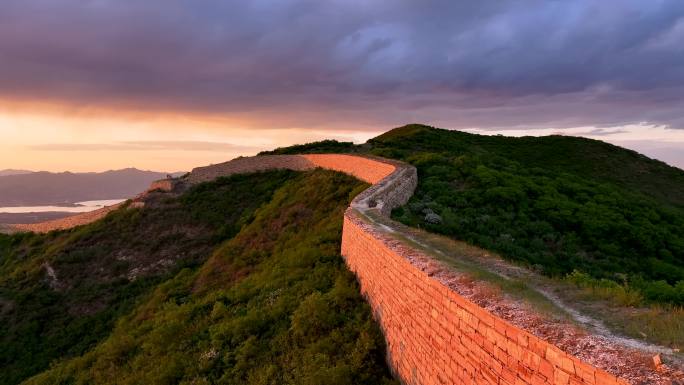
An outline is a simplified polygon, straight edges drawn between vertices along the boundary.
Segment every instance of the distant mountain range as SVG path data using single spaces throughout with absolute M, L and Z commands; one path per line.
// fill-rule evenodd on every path
M 109 171 L 98 173 L 76 173 L 66 172 L 60 173 L 23 171 L 19 170 L 6 170 L 0 171 L 0 206 L 26 206 L 70 204 L 82 201 L 126 198 L 131 197 L 145 190 L 152 181 L 166 177 L 167 173 L 140 170 L 133 168 Z

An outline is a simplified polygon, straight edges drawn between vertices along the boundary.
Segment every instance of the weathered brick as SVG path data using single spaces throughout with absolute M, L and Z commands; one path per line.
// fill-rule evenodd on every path
M 549 383 L 545 377 L 537 373 L 534 373 L 531 380 L 531 385 L 548 385 Z
M 554 371 L 554 367 L 548 360 L 544 359 L 540 359 L 539 368 L 539 373 L 549 380 L 553 378 Z
M 579 364 L 575 365 L 575 372 L 578 377 L 582 378 L 583 381 L 590 384 L 595 384 L 595 368 L 585 364 Z
M 569 384 L 570 375 L 562 370 L 557 368 L 554 372 L 554 380 L 553 384 L 556 385 L 565 385 Z
M 616 385 L 620 383 L 618 381 L 615 377 L 608 373 L 602 370 L 597 370 L 595 373 L 595 385 Z

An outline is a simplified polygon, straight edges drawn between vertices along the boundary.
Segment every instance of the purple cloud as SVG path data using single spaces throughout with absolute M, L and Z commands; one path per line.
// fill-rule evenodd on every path
M 203 0 L 178 2 L 118 0 L 6 0 L 0 8 L 0 98 L 53 100 L 80 105 L 99 105 L 234 114 L 288 114 L 283 125 L 322 125 L 333 119 L 346 119 L 350 124 L 389 125 L 418 121 L 453 127 L 566 127 L 587 125 L 610 126 L 642 122 L 684 129 L 684 3 L 678 0 L 532 1 L 523 2 L 471 1 L 236 1 Z

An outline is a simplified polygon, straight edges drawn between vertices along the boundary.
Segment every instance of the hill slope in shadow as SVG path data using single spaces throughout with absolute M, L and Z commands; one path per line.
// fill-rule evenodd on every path
M 368 186 L 346 175 L 317 169 L 309 172 L 277 171 L 231 176 L 195 186 L 183 193 L 150 193 L 143 209 L 123 208 L 94 223 L 71 230 L 39 235 L 0 236 L 0 364 L 0 384 L 42 384 L 69 383 L 113 384 L 168 383 L 281 384 L 362 383 L 395 384 L 386 365 L 383 338 L 355 281 L 339 254 L 343 213 L 353 197 Z

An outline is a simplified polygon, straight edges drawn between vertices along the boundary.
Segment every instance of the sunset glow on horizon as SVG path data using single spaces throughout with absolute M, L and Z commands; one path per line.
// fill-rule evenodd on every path
M 16 105 L 12 108 L 0 108 L 0 132 L 4 140 L 0 143 L 0 168 L 59 172 L 63 171 L 90 172 L 132 167 L 170 172 L 188 171 L 195 167 L 223 162 L 236 157 L 254 155 L 261 151 L 294 144 L 326 139 L 345 141 L 362 142 L 380 133 L 380 131 L 364 130 L 358 131 L 339 128 L 333 132 L 324 129 L 310 128 L 288 128 L 274 129 L 244 122 L 236 122 L 215 115 L 181 114 L 170 112 L 133 112 L 85 108 L 60 108 L 35 104 L 28 106 Z
M 485 134 L 538 135 L 559 134 L 584 136 L 615 143 L 684 169 L 684 68 L 679 64 L 684 56 L 684 3 L 672 0 L 652 2 L 592 1 L 553 2 L 535 1 L 527 6 L 499 1 L 467 2 L 436 1 L 429 4 L 410 2 L 289 1 L 223 2 L 204 0 L 199 2 L 40 0 L 7 0 L 0 8 L 0 168 L 58 171 L 99 171 L 129 167 L 174 172 L 288 145 L 326 139 L 361 142 L 400 125 L 416 123 Z
M 249 156 L 279 147 L 327 139 L 361 143 L 394 127 L 367 128 L 358 130 L 340 127 L 268 128 L 262 126 L 263 119 L 257 122 L 237 121 L 212 115 L 189 114 L 185 115 L 171 112 L 131 112 L 86 108 L 37 108 L 33 105 L 29 107 L 0 108 L 0 132 L 4 140 L 0 143 L 0 169 L 20 169 L 57 172 L 96 172 L 133 167 L 141 169 L 169 172 L 188 171 L 195 167 L 224 162 L 239 156 Z M 615 127 L 592 127 L 522 129 L 462 128 L 466 132 L 489 135 L 525 136 L 561 135 L 581 136 L 605 141 L 634 150 L 680 168 L 684 168 L 684 131 L 640 124 Z

